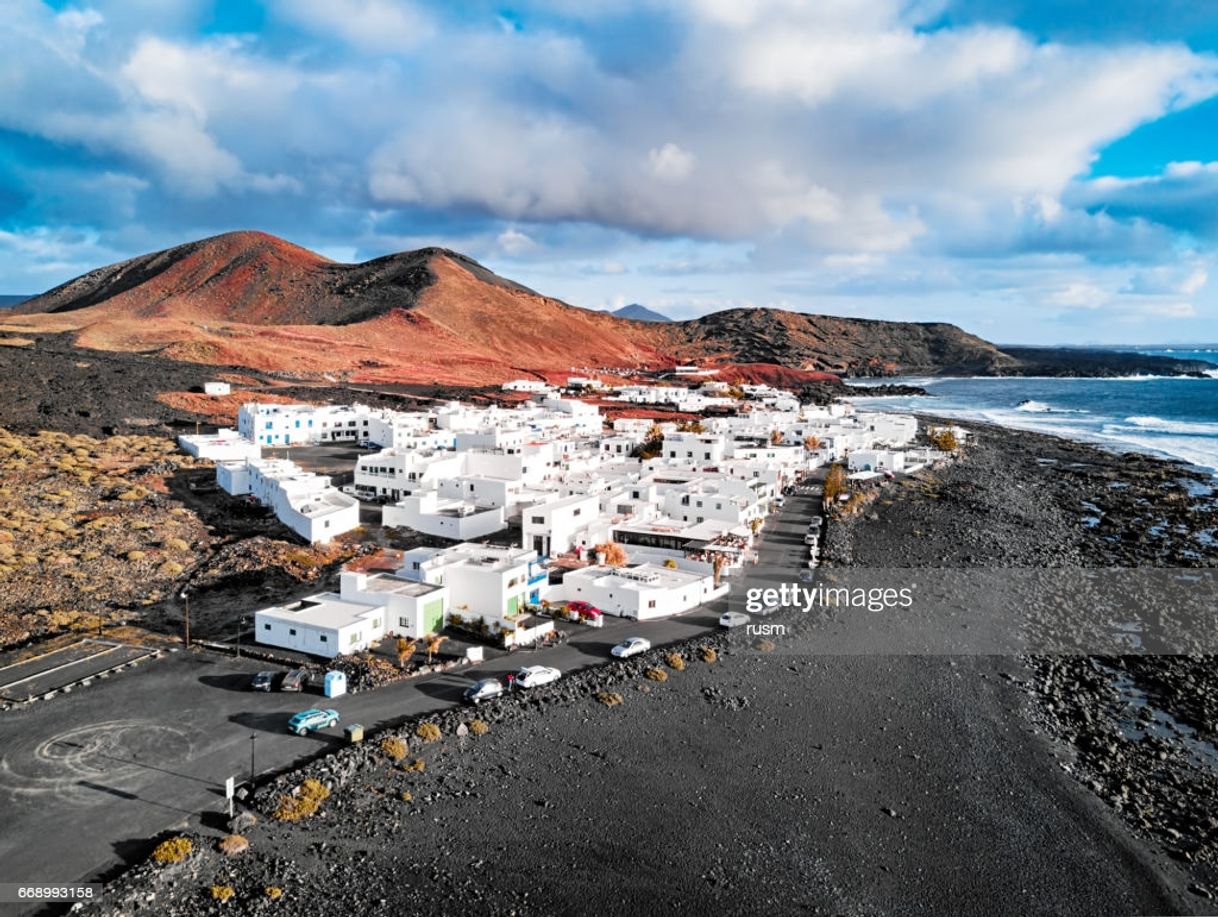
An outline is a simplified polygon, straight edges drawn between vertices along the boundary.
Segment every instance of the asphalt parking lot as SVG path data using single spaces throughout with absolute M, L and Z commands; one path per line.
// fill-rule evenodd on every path
M 609 661 L 608 650 L 627 636 L 644 636 L 657 646 L 716 630 L 719 616 L 754 577 L 794 576 L 793 563 L 807 556 L 802 540 L 812 498 L 793 497 L 770 521 L 761 541 L 760 562 L 734 585 L 733 596 L 673 618 L 643 623 L 609 617 L 602 629 L 571 625 L 568 641 L 542 649 L 495 654 L 484 664 L 415 679 L 373 691 L 331 699 L 316 694 L 253 693 L 246 688 L 252 673 L 274 667 L 259 661 L 199 652 L 171 653 L 67 695 L 0 713 L 0 817 L 6 826 L 0 837 L 0 882 L 69 882 L 99 876 L 146 851 L 148 839 L 162 832 L 201 823 L 214 827 L 223 820 L 225 778 L 247 779 L 253 766 L 257 773 L 280 769 L 344 741 L 341 727 L 357 721 L 370 731 L 459 702 L 462 691 L 477 678 L 503 675 L 524 665 L 543 664 L 568 672 Z M 308 706 L 334 707 L 342 716 L 339 728 L 299 737 L 286 732 L 287 718 Z

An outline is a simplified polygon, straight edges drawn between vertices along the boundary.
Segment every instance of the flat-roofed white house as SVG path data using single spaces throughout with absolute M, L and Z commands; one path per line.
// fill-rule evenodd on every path
M 405 527 L 430 535 L 463 541 L 484 537 L 507 527 L 504 506 L 484 506 L 474 501 L 444 497 L 434 490 L 404 497 L 398 503 L 382 507 L 382 524 L 387 527 Z
M 905 453 L 901 451 L 885 450 L 858 450 L 851 453 L 848 457 L 848 468 L 850 472 L 868 471 L 881 472 L 901 472 L 905 470 Z
M 385 633 L 419 639 L 429 634 L 438 633 L 444 628 L 448 609 L 448 591 L 447 586 L 408 579 L 394 573 L 343 571 L 340 575 L 340 595 L 344 601 L 364 603 L 370 606 L 382 606 L 386 609 Z
M 231 387 L 230 383 L 221 381 L 210 381 L 204 383 L 203 388 L 204 394 L 215 397 L 218 396 L 225 396 L 231 394 Z
M 572 549 L 577 543 L 577 534 L 595 524 L 600 514 L 600 498 L 596 495 L 578 494 L 527 507 L 522 510 L 522 544 L 544 557 L 565 552 Z
M 277 459 L 248 459 L 244 461 L 219 463 L 216 468 L 216 481 L 221 488 L 232 495 L 250 495 L 274 511 L 278 519 L 310 543 L 324 542 L 359 526 L 359 501 L 333 487 L 329 477 L 308 472 L 289 460 Z
M 518 614 L 535 595 L 540 597 L 549 575 L 536 564 L 537 556 L 533 550 L 518 547 L 464 543 L 445 548 L 419 548 L 405 552 L 399 573 L 402 577 L 449 587 L 450 613 L 460 614 L 464 619 L 479 618 L 492 623 Z
M 646 563 L 627 567 L 593 566 L 567 572 L 561 586 L 561 598 L 587 601 L 607 614 L 645 620 L 682 613 L 726 593 L 729 587 L 725 584 L 715 587 L 713 574 L 680 569 L 671 569 L 662 565 Z
M 251 402 L 242 405 L 238 412 L 238 430 L 244 436 L 264 446 L 279 446 L 348 441 L 364 441 L 368 439 L 373 410 L 365 405 L 323 405 L 267 403 Z
M 232 461 L 242 461 L 246 459 L 257 459 L 261 457 L 261 448 L 257 443 L 245 438 L 230 428 L 220 428 L 216 433 L 184 435 L 178 437 L 179 447 L 189 455 L 217 462 Z
M 385 606 L 345 600 L 338 593 L 319 593 L 289 604 L 263 609 L 255 613 L 256 640 L 260 643 L 329 658 L 342 654 L 360 652 L 382 639 L 386 633 L 387 610 Z

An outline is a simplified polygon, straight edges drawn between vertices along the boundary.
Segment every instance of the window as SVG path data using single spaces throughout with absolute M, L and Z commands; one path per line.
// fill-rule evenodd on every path
M 359 632 L 353 632 L 350 636 L 349 641 L 349 645 L 354 645 L 358 643 L 360 639 L 360 635 Z
M 272 626 L 270 623 L 264 623 L 264 630 L 271 630 Z
M 290 628 L 289 631 L 289 635 L 292 636 L 296 636 L 297 632 L 295 628 Z
M 543 516 L 533 516 L 531 522 L 535 525 L 543 525 L 545 521 Z
M 324 643 L 328 642 L 328 638 L 327 635 L 323 634 L 319 636 L 319 638 L 320 642 Z
M 582 513 L 582 508 L 576 508 L 573 512 L 572 516 L 578 516 Z
M 656 606 L 656 600 L 653 599 L 648 602 L 648 607 L 651 608 L 655 608 Z
M 400 617 L 399 620 L 399 627 L 406 628 L 411 627 L 407 619 Z

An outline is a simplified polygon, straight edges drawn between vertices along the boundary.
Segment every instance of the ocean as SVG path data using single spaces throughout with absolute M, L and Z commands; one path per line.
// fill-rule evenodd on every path
M 918 377 L 873 381 L 911 384 L 925 388 L 933 397 L 909 396 L 852 398 L 859 409 L 918 411 L 966 420 L 970 419 L 1046 433 L 1123 450 L 1137 451 L 1178 459 L 1218 475 L 1218 367 L 1209 378 L 1151 377 L 1145 376 L 1104 379 L 1017 377 L 930 378 Z M 1218 363 L 1218 351 L 1177 349 L 1144 351 Z M 851 380 L 852 384 L 868 385 L 866 380 Z

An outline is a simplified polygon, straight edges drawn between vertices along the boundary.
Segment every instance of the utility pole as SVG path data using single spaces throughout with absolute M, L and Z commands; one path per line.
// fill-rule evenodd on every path
M 251 745 L 250 748 L 250 785 L 253 787 L 256 770 L 255 763 L 256 733 L 251 733 L 250 738 Z
M 240 635 L 244 618 L 238 617 L 236 625 L 236 641 L 235 646 L 236 654 L 236 658 L 240 659 Z
M 180 594 L 181 597 L 184 601 L 184 644 L 186 648 L 190 648 L 190 615 L 189 596 L 188 591 L 184 589 Z

